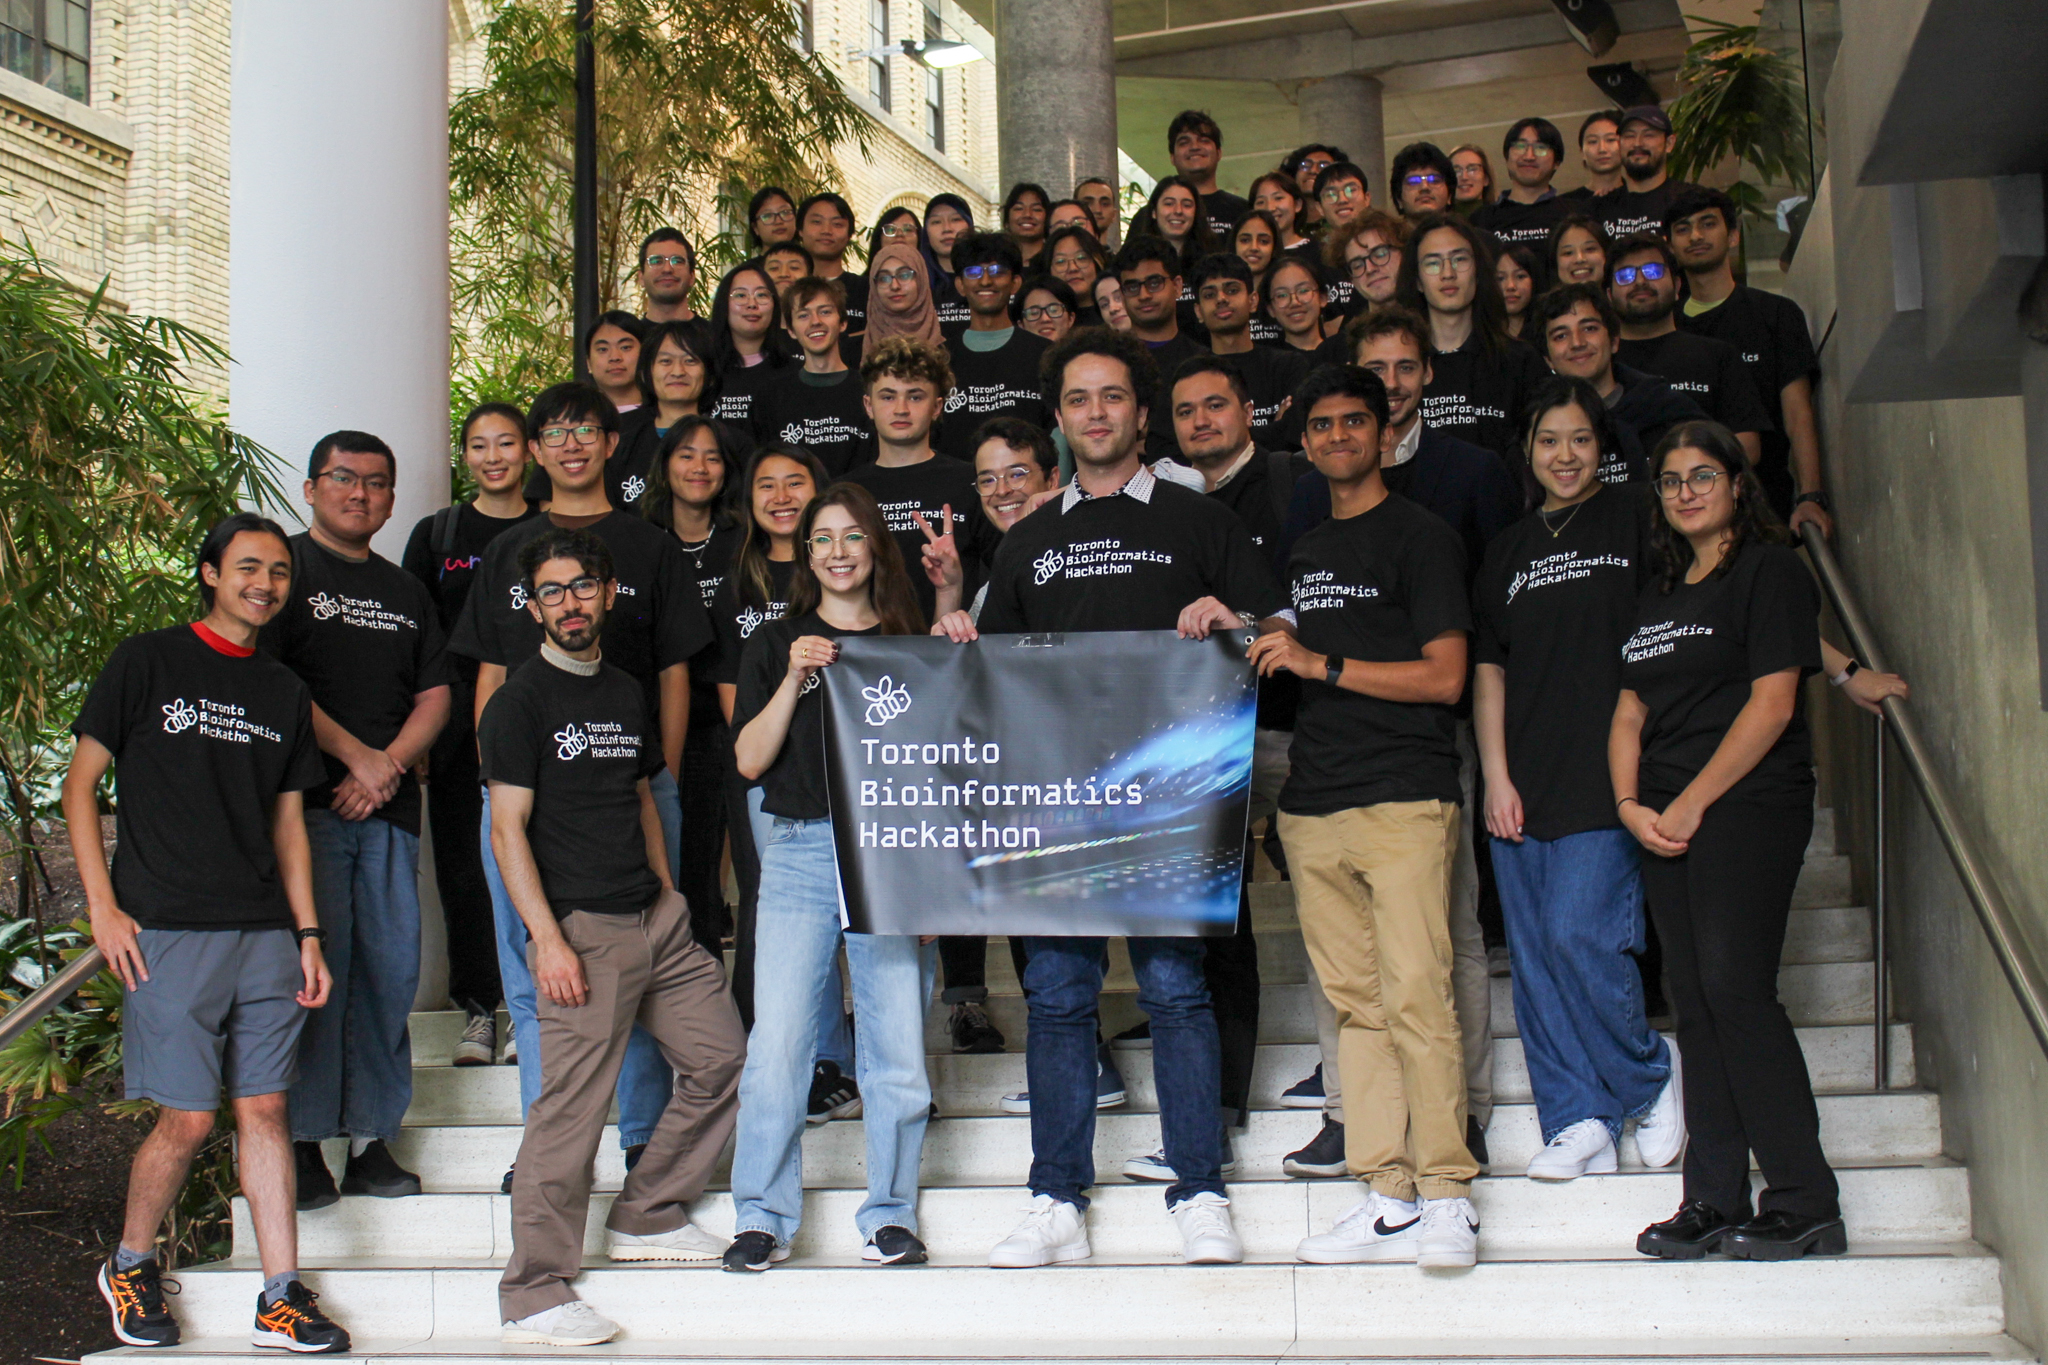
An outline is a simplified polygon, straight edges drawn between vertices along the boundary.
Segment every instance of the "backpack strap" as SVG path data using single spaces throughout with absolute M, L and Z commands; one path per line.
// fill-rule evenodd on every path
M 447 570 L 447 559 L 453 550 L 458 529 L 459 507 L 454 504 L 437 510 L 433 515 L 430 531 L 430 542 L 434 548 L 437 561 L 436 581 L 444 580 Z

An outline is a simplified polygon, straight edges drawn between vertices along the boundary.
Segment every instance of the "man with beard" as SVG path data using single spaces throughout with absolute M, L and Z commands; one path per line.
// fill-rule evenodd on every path
M 669 226 L 655 229 L 643 243 L 640 253 L 640 282 L 647 302 L 643 316 L 649 323 L 689 320 L 696 316 L 688 301 L 695 282 L 694 248 L 681 232 Z
M 1714 339 L 1679 330 L 1674 317 L 1678 306 L 1678 261 L 1664 239 L 1644 234 L 1619 242 L 1608 263 L 1607 291 L 1620 323 L 1619 362 L 1660 378 L 1698 403 L 1712 418 L 1736 434 L 1754 466 L 1760 459 L 1761 435 L 1774 427 L 1758 393 L 1755 382 L 1733 347 Z
M 1678 195 L 1695 188 L 1691 183 L 1669 179 L 1666 169 L 1671 144 L 1672 126 L 1665 112 L 1653 104 L 1629 108 L 1622 116 L 1620 128 L 1623 180 L 1620 190 L 1593 199 L 1592 210 L 1614 241 L 1634 234 L 1661 231 L 1664 215 Z
M 590 1346 L 610 1339 L 620 1328 L 574 1295 L 568 1284 L 580 1273 L 593 1165 L 631 1033 L 637 1025 L 653 1037 L 674 1077 L 674 1092 L 606 1219 L 612 1260 L 702 1260 L 719 1256 L 725 1241 L 689 1223 L 689 1204 L 702 1194 L 735 1123 L 745 1039 L 718 960 L 694 941 L 685 900 L 673 887 L 649 778 L 664 766 L 661 742 L 636 678 L 604 661 L 599 643 L 619 590 L 607 545 L 587 531 L 549 528 L 520 547 L 517 563 L 529 591 L 525 606 L 546 636 L 538 653 L 513 672 L 491 697 L 478 728 L 482 773 L 492 792 L 490 838 L 505 886 L 531 938 L 526 953 L 537 986 L 540 1044 L 548 1063 L 543 1088 L 527 1114 L 511 1193 L 513 1250 L 499 1287 L 505 1343 Z
M 1255 345 L 1250 324 L 1260 305 L 1258 285 L 1247 263 L 1235 254 L 1215 253 L 1198 260 L 1191 273 L 1198 317 L 1208 334 L 1210 352 L 1217 356 L 1230 356 L 1250 395 L 1250 436 L 1264 446 L 1286 450 L 1299 448 L 1299 422 L 1289 414 L 1289 399 L 1308 368 L 1310 356 L 1289 346 Z M 1181 451 L 1186 454 L 1185 440 L 1180 441 Z
M 1168 129 L 1169 156 L 1176 173 L 1190 181 L 1198 195 L 1211 232 L 1220 241 L 1227 240 L 1236 222 L 1251 207 L 1243 197 L 1218 189 L 1217 180 L 1222 134 L 1215 120 L 1203 110 L 1185 110 L 1175 117 Z

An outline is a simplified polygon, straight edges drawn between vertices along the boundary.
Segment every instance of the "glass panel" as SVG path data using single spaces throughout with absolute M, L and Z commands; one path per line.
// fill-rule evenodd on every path
M 39 77 L 36 45 L 32 37 L 11 28 L 0 28 L 0 65 L 13 72 L 33 80 Z
M 86 62 L 76 57 L 53 51 L 51 55 L 51 74 L 46 84 L 79 103 L 89 103 L 89 68 Z
M 869 0 L 869 45 L 871 49 L 883 49 L 890 45 L 888 8 L 885 0 Z M 891 108 L 889 75 L 887 58 L 871 58 L 869 65 L 869 94 L 885 111 Z
M 89 55 L 90 37 L 90 6 L 78 0 L 49 0 L 49 42 L 82 59 Z
M 32 35 L 34 31 L 34 0 L 0 0 L 0 23 L 17 30 L 24 35 Z

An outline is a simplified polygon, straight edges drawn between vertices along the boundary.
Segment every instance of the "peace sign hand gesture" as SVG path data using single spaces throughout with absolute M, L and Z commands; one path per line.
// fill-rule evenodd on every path
M 942 512 L 943 532 L 935 532 L 922 511 L 913 514 L 927 541 L 921 551 L 923 566 L 928 579 L 937 589 L 958 588 L 963 581 L 963 571 L 954 535 L 954 519 L 950 504 L 944 504 Z

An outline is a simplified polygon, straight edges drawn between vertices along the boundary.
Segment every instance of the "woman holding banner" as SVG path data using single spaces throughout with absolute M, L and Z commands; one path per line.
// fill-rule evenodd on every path
M 763 810 L 774 819 L 763 849 L 755 951 L 778 968 L 757 978 L 732 1177 L 737 1233 L 723 1260 L 728 1271 L 761 1271 L 787 1256 L 802 1215 L 801 1144 L 822 1001 L 820 985 L 832 972 L 842 937 L 837 870 L 825 771 L 819 672 L 835 660 L 844 635 L 921 635 L 926 628 L 898 549 L 871 494 L 855 484 L 831 486 L 802 512 L 788 616 L 755 630 L 742 658 L 734 716 L 736 764 L 742 777 L 761 782 Z M 930 1103 L 922 1021 L 936 971 L 934 950 L 910 936 L 845 934 L 858 1031 L 857 1075 L 864 1102 L 868 1195 L 856 1215 L 865 1260 L 882 1265 L 922 1264 L 927 1250 L 916 1234 L 917 1177 Z

